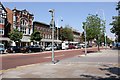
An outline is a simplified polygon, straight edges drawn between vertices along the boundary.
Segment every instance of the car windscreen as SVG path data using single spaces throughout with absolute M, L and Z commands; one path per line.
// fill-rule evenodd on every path
M 2 45 L 0 45 L 0 48 L 4 48 L 4 46 Z

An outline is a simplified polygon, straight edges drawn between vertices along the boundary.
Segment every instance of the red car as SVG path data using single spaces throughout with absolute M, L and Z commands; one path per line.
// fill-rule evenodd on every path
M 75 49 L 75 46 L 73 45 L 69 45 L 69 49 Z

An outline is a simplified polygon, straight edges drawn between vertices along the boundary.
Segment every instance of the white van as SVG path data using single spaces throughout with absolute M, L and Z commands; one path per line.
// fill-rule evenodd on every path
M 62 44 L 62 49 L 64 50 L 69 48 L 69 46 L 68 41 L 64 41 Z

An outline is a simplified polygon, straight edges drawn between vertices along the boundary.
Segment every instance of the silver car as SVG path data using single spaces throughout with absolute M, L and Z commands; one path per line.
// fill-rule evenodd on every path
M 48 51 L 52 50 L 52 45 L 47 45 L 49 46 L 44 49 L 47 51 Z M 57 48 L 58 47 L 54 45 L 53 49 L 54 48 L 55 51 Z

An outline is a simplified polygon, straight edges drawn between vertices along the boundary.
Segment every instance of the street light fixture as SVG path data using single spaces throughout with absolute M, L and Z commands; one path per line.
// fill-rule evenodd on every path
M 52 61 L 55 65 L 54 56 L 54 28 L 55 24 L 54 17 L 54 9 L 49 9 L 49 11 L 51 14 L 52 18 L 50 24 L 51 29 L 52 27 Z

